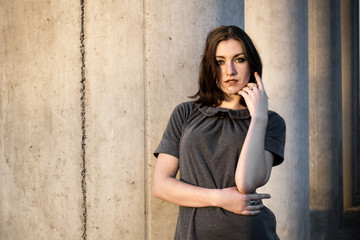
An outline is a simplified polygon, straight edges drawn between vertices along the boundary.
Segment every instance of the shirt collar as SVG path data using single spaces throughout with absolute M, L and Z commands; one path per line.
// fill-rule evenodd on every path
M 235 110 L 225 108 L 209 106 L 206 106 L 198 105 L 198 108 L 200 112 L 207 116 L 215 116 L 222 113 L 226 113 L 233 119 L 246 119 L 250 118 L 250 114 L 248 110 L 249 109 Z

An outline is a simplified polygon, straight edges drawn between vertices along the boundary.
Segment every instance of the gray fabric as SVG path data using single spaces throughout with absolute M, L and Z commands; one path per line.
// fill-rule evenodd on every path
M 186 102 L 179 105 L 174 109 L 162 139 L 154 154 L 157 158 L 159 153 L 166 153 L 179 158 L 180 180 L 187 183 L 201 187 L 222 189 L 235 186 L 235 171 L 238 159 L 251 119 L 248 110 L 233 110 L 200 105 L 193 102 Z M 180 206 L 175 238 L 179 240 L 196 240 L 252 239 L 278 239 L 276 232 L 276 222 L 274 214 L 265 206 L 259 215 L 253 216 L 237 215 L 221 208 L 210 207 L 198 208 L 184 207 Z M 284 158 L 285 130 L 285 122 L 277 113 L 269 111 L 268 125 L 266 130 L 265 143 L 265 149 L 273 153 L 275 157 L 274 165 L 280 164 Z

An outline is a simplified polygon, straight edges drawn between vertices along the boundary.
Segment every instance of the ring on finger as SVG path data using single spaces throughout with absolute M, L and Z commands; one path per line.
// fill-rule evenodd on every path
M 252 206 L 256 205 L 256 202 L 253 200 L 252 199 L 249 203 L 250 206 Z
M 248 88 L 250 89 L 248 90 L 253 90 L 254 87 L 257 87 L 257 84 L 256 83 L 252 83 Z

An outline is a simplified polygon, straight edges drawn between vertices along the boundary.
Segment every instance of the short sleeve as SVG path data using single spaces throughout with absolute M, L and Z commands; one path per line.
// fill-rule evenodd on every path
M 284 119 L 281 116 L 274 112 L 269 111 L 268 125 L 267 126 L 265 138 L 265 150 L 266 150 L 273 153 L 275 158 L 274 161 L 273 166 L 279 165 L 283 162 L 284 158 L 285 139 L 286 137 L 286 127 Z
M 159 145 L 158 146 L 154 153 L 154 157 L 158 157 L 159 153 L 165 153 L 173 156 L 179 158 L 179 145 L 182 133 L 183 127 L 186 121 L 187 113 L 186 103 L 182 103 L 177 106 L 173 111 L 171 115 L 168 123 Z

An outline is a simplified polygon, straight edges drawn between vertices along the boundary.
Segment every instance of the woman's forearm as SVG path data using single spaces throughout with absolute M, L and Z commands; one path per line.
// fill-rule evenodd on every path
M 218 200 L 217 193 L 218 189 L 208 189 L 195 186 L 182 182 L 172 177 L 165 178 L 156 180 L 154 179 L 153 185 L 152 192 L 154 196 L 161 199 L 181 206 L 192 207 L 207 207 L 216 206 Z
M 267 158 L 272 158 L 272 154 L 266 153 L 264 143 L 265 145 L 265 134 L 267 123 L 267 118 L 262 119 L 252 119 L 240 154 L 239 159 L 236 170 L 235 177 L 235 181 L 239 192 L 248 194 L 255 192 L 257 188 L 263 186 L 268 180 L 270 175 L 272 163 L 271 159 Z
M 265 199 L 271 197 L 267 194 L 243 194 L 238 191 L 236 187 L 232 187 L 221 189 L 211 189 L 195 186 L 181 181 L 175 178 L 178 171 L 178 160 L 176 157 L 166 154 L 159 154 L 156 165 L 154 169 L 154 172 L 152 184 L 152 192 L 154 196 L 161 199 L 181 206 L 192 207 L 219 207 L 237 214 L 248 215 L 258 214 L 263 206 L 261 203 L 254 206 L 249 205 L 249 201 L 254 201 L 261 202 L 261 199 Z
M 217 205 L 218 195 L 217 189 L 209 189 L 203 188 L 196 186 L 180 181 L 176 179 L 176 175 L 178 171 L 179 165 L 179 161 L 176 157 L 166 154 L 160 153 L 158 157 L 157 162 L 154 169 L 152 185 L 152 192 L 155 197 L 171 202 L 178 205 L 190 207 L 208 207 Z
M 153 195 L 158 198 L 181 206 L 190 207 L 220 207 L 236 214 L 247 215 L 254 215 L 258 214 L 263 206 L 260 200 L 270 198 L 270 194 L 243 194 L 238 191 L 236 187 L 232 187 L 223 189 L 209 189 L 191 185 L 170 177 L 164 181 L 164 178 L 161 182 L 153 181 Z M 255 206 L 249 205 L 250 201 L 254 201 L 258 203 Z

